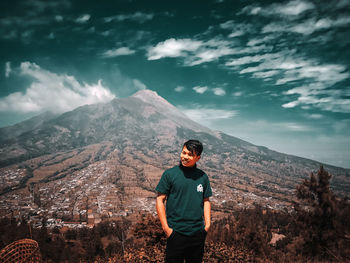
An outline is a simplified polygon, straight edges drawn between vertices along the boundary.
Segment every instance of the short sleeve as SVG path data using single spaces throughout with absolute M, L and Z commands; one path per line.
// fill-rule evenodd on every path
M 210 182 L 207 175 L 206 174 L 205 185 L 203 195 L 204 198 L 208 198 L 208 197 L 212 196 L 212 190 L 210 184 Z
M 169 178 L 169 175 L 166 170 L 162 175 L 160 180 L 158 184 L 155 189 L 156 191 L 164 194 L 169 195 L 171 186 Z

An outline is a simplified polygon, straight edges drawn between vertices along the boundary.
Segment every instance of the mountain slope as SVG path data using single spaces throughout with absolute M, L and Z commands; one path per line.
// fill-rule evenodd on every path
M 0 166 L 4 166 L 34 157 L 52 153 L 59 151 L 63 151 L 85 146 L 103 141 L 110 141 L 114 142 L 122 140 L 123 138 L 136 139 L 141 135 L 150 139 L 156 137 L 166 143 L 171 142 L 175 138 L 177 126 L 203 132 L 214 135 L 214 132 L 190 120 L 173 106 L 154 92 L 146 90 L 137 93 L 133 96 L 125 99 L 115 99 L 108 103 L 84 106 L 63 114 L 55 118 L 43 122 L 39 125 L 33 125 L 33 129 L 18 129 L 18 136 L 8 137 L 4 136 L 7 140 L 1 140 L 0 162 Z M 0 129 L 1 133 L 6 133 L 6 129 Z
M 180 150 L 184 141 L 195 137 L 204 143 L 204 153 L 199 164 L 210 176 L 214 192 L 214 211 L 225 212 L 236 206 L 258 203 L 278 208 L 290 203 L 293 198 L 295 186 L 311 172 L 319 169 L 320 163 L 311 160 L 279 153 L 247 142 L 220 132 L 215 132 L 190 120 L 175 107 L 152 91 L 143 90 L 128 98 L 116 99 L 104 104 L 87 105 L 43 121 L 18 131 L 18 136 L 8 136 L 6 140 L 1 140 L 0 151 L 0 171 L 2 175 L 3 186 L 0 190 L 4 197 L 2 207 L 6 207 L 8 200 L 13 200 L 19 193 L 25 201 L 31 203 L 36 190 L 40 192 L 40 206 L 48 211 L 54 210 L 58 201 L 73 215 L 91 207 L 98 215 L 113 208 L 114 214 L 118 211 L 145 209 L 154 210 L 150 200 L 154 201 L 154 188 L 164 169 L 178 163 Z M 348 195 L 350 187 L 350 170 L 324 165 L 333 176 L 332 185 L 336 192 L 342 195 Z M 5 133 L 7 128 L 2 128 L 0 132 Z
M 5 141 L 18 136 L 25 132 L 30 131 L 38 127 L 46 121 L 51 119 L 55 117 L 57 115 L 50 112 L 46 112 L 42 114 L 29 119 L 29 120 L 24 121 L 14 125 L 8 127 L 0 128 L 0 144 Z

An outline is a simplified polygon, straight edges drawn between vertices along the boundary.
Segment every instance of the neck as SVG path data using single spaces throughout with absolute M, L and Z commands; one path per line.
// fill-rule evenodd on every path
M 190 171 L 195 169 L 196 167 L 196 163 L 194 166 L 188 167 L 182 165 L 181 161 L 180 160 L 180 165 L 179 165 L 182 170 L 186 171 Z

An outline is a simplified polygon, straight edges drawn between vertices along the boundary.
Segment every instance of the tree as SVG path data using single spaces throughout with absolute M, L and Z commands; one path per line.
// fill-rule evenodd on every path
M 341 224 L 341 218 L 342 212 L 345 208 L 344 203 L 339 200 L 330 189 L 330 181 L 331 175 L 321 166 L 316 176 L 312 173 L 310 174 L 310 178 L 304 180 L 301 184 L 297 186 L 296 190 L 298 201 L 294 203 L 294 206 L 296 213 L 300 229 L 299 237 L 301 237 L 301 242 L 299 242 L 304 255 L 310 255 L 313 257 L 335 259 L 339 260 L 339 245 L 342 245 L 341 239 L 343 239 L 345 230 L 348 226 Z

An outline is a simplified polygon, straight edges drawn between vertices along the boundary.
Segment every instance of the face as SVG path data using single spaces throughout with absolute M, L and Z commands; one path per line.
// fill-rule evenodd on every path
M 189 151 L 185 145 L 181 153 L 181 164 L 186 167 L 193 167 L 200 158 L 200 156 L 196 155 L 196 154 Z

